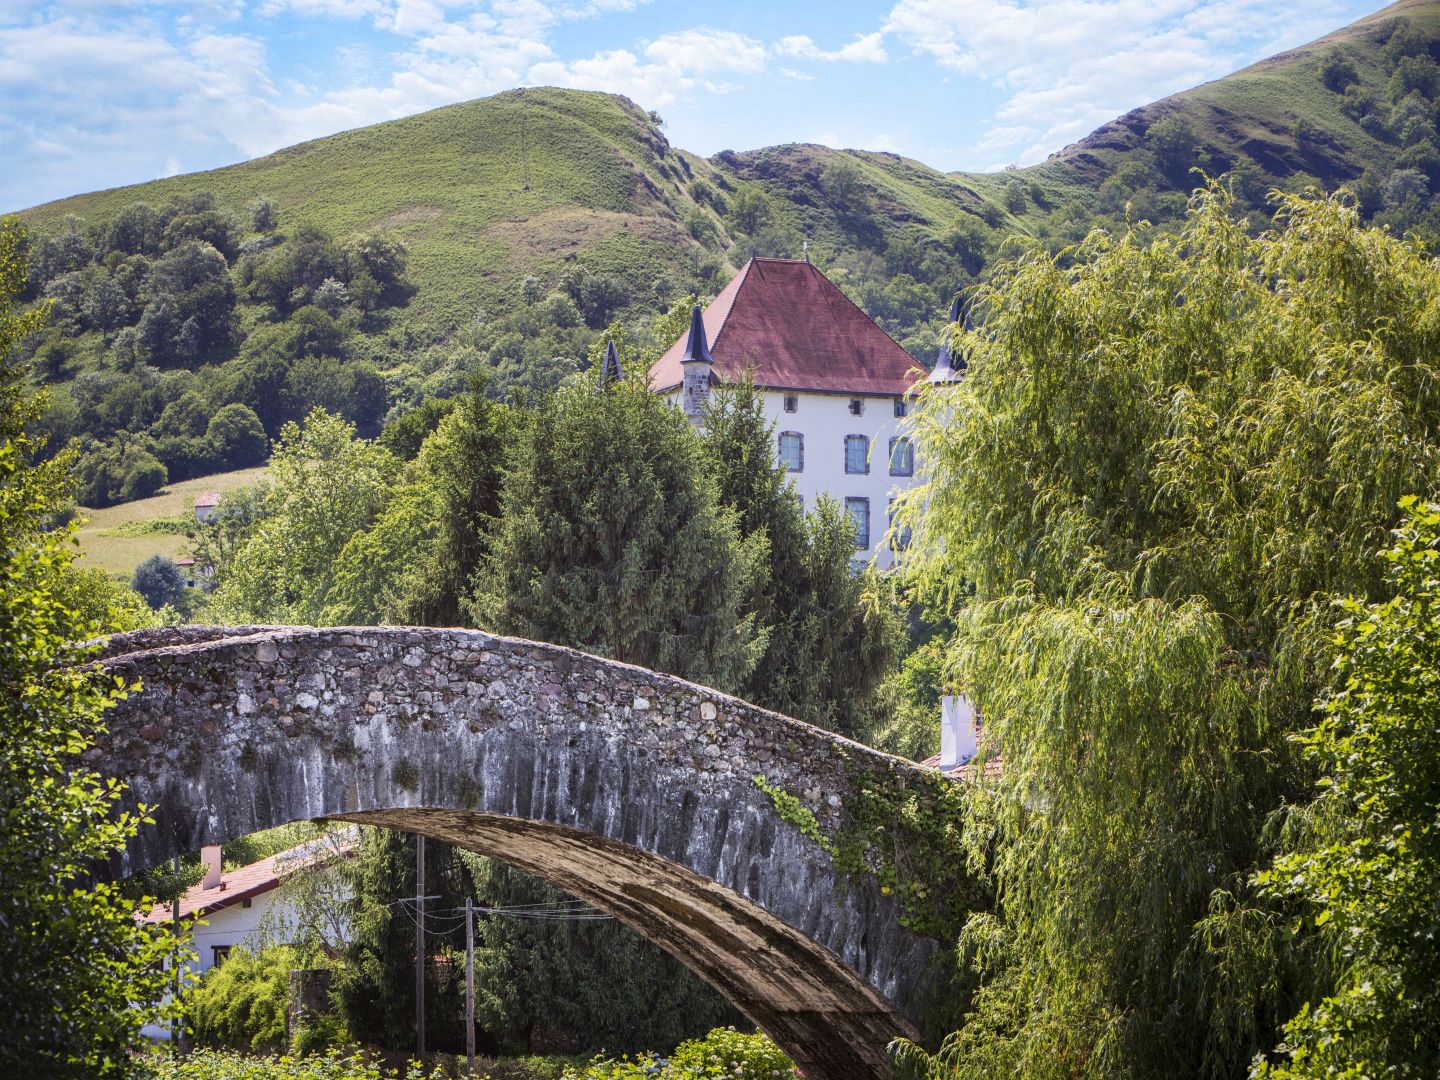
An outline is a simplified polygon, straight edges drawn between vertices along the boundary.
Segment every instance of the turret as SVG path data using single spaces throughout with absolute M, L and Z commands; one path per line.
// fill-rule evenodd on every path
M 943 332 L 939 351 L 934 366 L 926 381 L 931 384 L 941 384 L 956 383 L 963 379 L 967 366 L 963 353 L 959 356 L 958 364 L 952 359 L 951 340 L 957 323 L 962 321 L 962 306 L 960 296 L 957 294 L 951 306 L 946 326 Z M 968 305 L 963 314 L 963 329 L 971 329 Z
M 607 342 L 606 350 L 600 368 L 598 387 L 602 390 L 608 386 L 621 381 L 623 376 L 617 350 L 613 338 Z
M 680 360 L 683 376 L 682 403 L 683 411 L 692 424 L 699 425 L 702 419 L 704 407 L 708 398 L 712 377 L 712 363 L 700 306 L 696 305 L 692 311 L 692 318 L 685 350 Z

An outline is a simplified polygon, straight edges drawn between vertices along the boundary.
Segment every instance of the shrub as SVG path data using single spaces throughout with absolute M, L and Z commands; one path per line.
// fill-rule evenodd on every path
M 802 1075 L 775 1044 L 764 1033 L 747 1034 L 738 1032 L 733 1028 L 716 1028 L 701 1038 L 689 1040 L 681 1044 L 669 1059 L 652 1054 L 618 1060 L 597 1058 L 582 1068 L 566 1068 L 560 1080 L 706 1080 L 723 1077 L 739 1080 L 795 1080 Z
M 222 966 L 209 970 L 188 995 L 188 1013 L 198 1045 L 252 1050 L 281 1049 L 287 1044 L 286 1020 L 289 997 L 289 974 L 294 961 L 294 951 L 287 947 L 276 947 L 256 953 L 237 947 Z M 221 1071 L 215 1077 L 229 1076 Z
M 398 1071 L 386 1068 L 370 1060 L 363 1054 L 334 1051 L 315 1057 L 250 1057 L 224 1051 L 200 1050 L 181 1060 L 157 1054 L 150 1059 L 148 1080 L 442 1080 L 444 1074 L 438 1066 L 428 1072 L 414 1062 Z

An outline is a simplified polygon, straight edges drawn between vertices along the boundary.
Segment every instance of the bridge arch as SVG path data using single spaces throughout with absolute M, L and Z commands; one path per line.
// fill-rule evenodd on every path
M 916 766 L 693 683 L 555 646 L 460 629 L 389 628 L 183 627 L 116 636 L 108 641 L 100 663 L 141 688 L 111 712 L 107 739 L 87 752 L 87 764 L 129 784 L 129 799 L 157 807 L 153 817 L 112 869 L 128 875 L 181 853 L 296 820 L 339 819 L 412 831 L 501 859 L 616 915 L 709 981 L 789 1053 L 811 1080 L 863 1080 L 888 1074 L 884 1047 L 898 1035 L 917 1037 L 933 942 L 902 927 L 895 901 L 868 878 L 839 875 L 822 847 L 782 818 L 753 780 L 755 773 L 802 798 L 824 827 L 838 827 L 843 799 L 859 775 L 913 771 Z

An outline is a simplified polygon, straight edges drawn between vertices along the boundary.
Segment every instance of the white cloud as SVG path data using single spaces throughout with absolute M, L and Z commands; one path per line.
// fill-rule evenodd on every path
M 764 45 L 755 39 L 733 31 L 697 28 L 664 35 L 644 45 L 642 57 L 627 49 L 606 50 L 574 61 L 552 61 L 535 64 L 528 73 L 528 82 L 622 93 L 649 107 L 664 107 L 698 85 L 714 93 L 727 93 L 739 87 L 734 82 L 705 76 L 757 73 L 765 69 L 769 55 Z
M 1235 67 L 1237 53 L 1257 58 L 1318 35 L 1344 22 L 1346 5 L 1339 0 L 1314 0 L 1304 5 L 1277 4 L 1269 0 L 897 0 L 883 30 L 950 70 L 984 79 L 1009 94 L 975 148 L 987 164 L 1035 161 L 1128 109 L 1226 73 Z
M 809 60 L 884 63 L 889 59 L 884 46 L 884 31 L 879 31 L 868 34 L 859 35 L 851 42 L 835 51 L 824 51 L 808 35 L 795 35 L 782 38 L 775 46 L 775 51 L 780 55 Z

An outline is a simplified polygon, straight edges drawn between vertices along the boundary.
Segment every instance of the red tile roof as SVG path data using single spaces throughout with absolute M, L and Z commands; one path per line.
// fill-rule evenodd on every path
M 754 365 L 756 383 L 765 388 L 892 396 L 905 395 L 924 373 L 910 356 L 814 266 L 803 260 L 753 258 L 702 313 L 713 362 L 713 374 L 722 382 L 738 381 L 748 365 Z M 661 393 L 682 385 L 681 359 L 687 339 L 682 335 L 651 368 L 652 386 Z
M 211 491 L 201 493 L 195 500 L 195 507 L 200 508 L 217 506 L 221 498 L 220 492 Z
M 329 862 L 354 853 L 354 838 L 341 837 L 311 841 L 241 868 L 222 874 L 220 885 L 209 889 L 200 884 L 193 886 L 180 898 L 179 912 L 180 918 L 201 917 L 276 889 L 286 876 L 304 867 Z M 158 903 L 142 917 L 144 922 L 153 923 L 168 921 L 174 917 L 170 902 Z
M 956 779 L 990 779 L 1000 776 L 1002 769 L 1002 762 L 1000 758 L 989 758 L 982 761 L 977 757 L 944 772 L 946 776 Z M 920 763 L 922 767 L 938 769 L 940 764 L 940 755 L 936 754 Z

